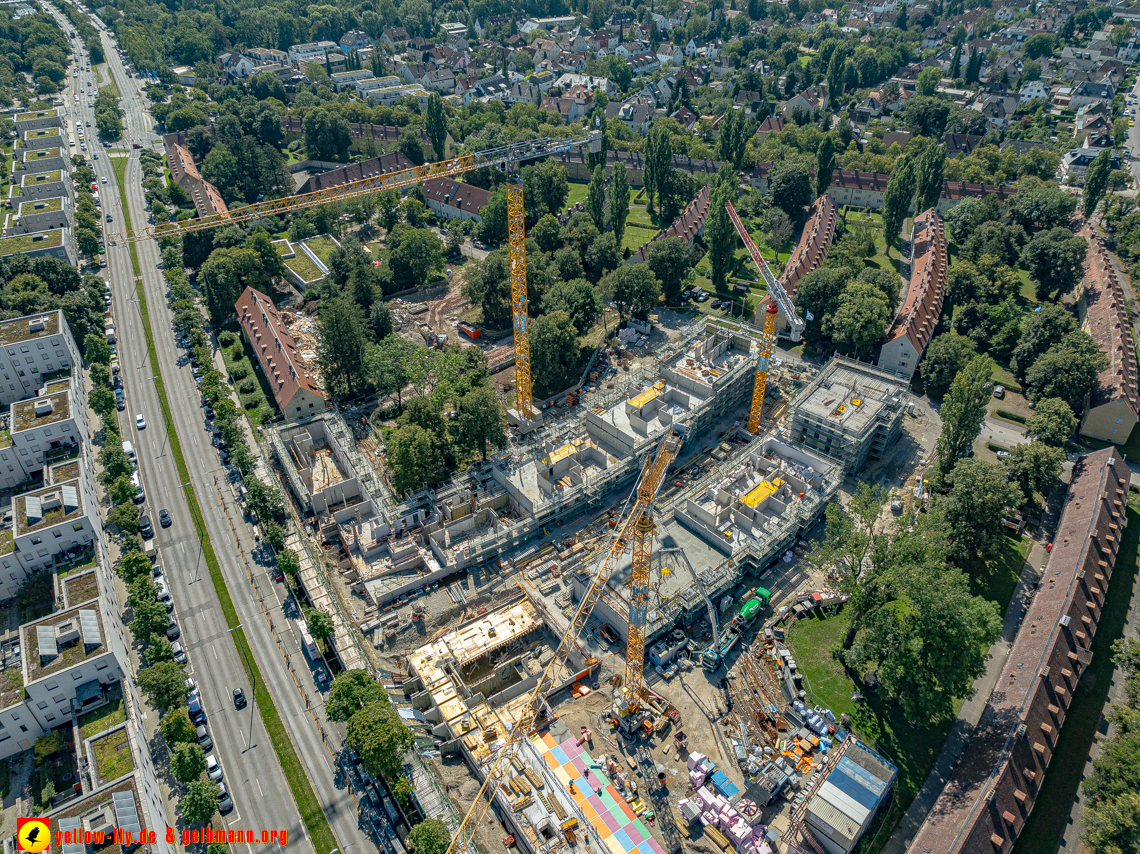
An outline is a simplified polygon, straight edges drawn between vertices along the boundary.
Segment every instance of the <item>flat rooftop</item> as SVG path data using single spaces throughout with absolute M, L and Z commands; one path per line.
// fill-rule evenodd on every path
M 0 238 L 0 257 L 13 255 L 41 249 L 55 248 L 61 246 L 63 241 L 63 229 L 55 229 L 46 231 Z
M 28 121 L 40 118 L 50 118 L 58 116 L 58 110 L 54 109 L 47 109 L 49 110 L 33 111 L 18 113 L 15 117 L 15 121 Z
M 25 162 L 50 158 L 60 156 L 61 152 L 61 148 L 49 148 L 34 150 L 29 150 L 25 151 L 24 158 Z
M 796 409 L 802 414 L 851 434 L 861 435 L 867 432 L 880 412 L 884 410 L 891 399 L 901 396 L 907 386 L 903 383 L 890 381 L 839 363 L 833 363 L 820 374 L 809 393 L 796 404 Z
M 13 522 L 15 536 L 19 537 L 78 518 L 84 515 L 82 494 L 77 479 L 65 483 L 55 484 L 30 492 L 18 495 L 13 498 Z
M 45 128 L 30 130 L 24 132 L 24 136 L 25 140 L 38 139 L 51 136 L 61 136 L 60 129 L 56 127 Z
M 62 180 L 62 171 L 58 170 L 45 172 L 36 174 L 25 175 L 21 182 L 21 186 L 27 187 L 54 182 L 58 182 Z
M 59 830 L 84 829 L 85 824 L 91 827 L 116 828 L 123 831 L 130 830 L 136 839 L 141 829 L 149 823 L 144 820 L 143 804 L 133 776 L 109 786 L 99 789 L 80 799 L 71 801 L 45 816 L 53 833 Z M 138 845 L 121 845 L 108 836 L 102 846 L 88 846 L 81 843 L 73 845 L 62 845 L 62 854 L 82 854 L 92 850 L 101 854 L 135 852 L 140 850 Z
M 11 430 L 14 432 L 27 430 L 66 420 L 71 417 L 69 395 L 67 390 L 18 402 L 12 404 Z
M 0 321 L 0 344 L 14 344 L 47 336 L 60 334 L 60 315 L 56 310 L 40 314 Z
M 0 321 L 0 344 L 14 344 L 47 336 L 60 334 L 60 315 L 56 310 L 42 314 L 32 315 Z
M 62 209 L 63 203 L 62 197 L 55 197 L 21 202 L 18 209 L 18 213 L 20 217 L 38 213 L 47 213 L 58 212 Z
M 108 652 L 101 613 L 98 607 L 85 608 L 76 607 L 55 613 L 33 623 L 25 624 L 21 629 L 22 657 L 30 683 Z

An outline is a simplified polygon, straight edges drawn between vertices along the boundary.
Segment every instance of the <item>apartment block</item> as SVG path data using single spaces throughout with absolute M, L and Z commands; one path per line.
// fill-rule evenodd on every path
M 70 183 L 64 170 L 54 170 L 45 172 L 23 175 L 20 180 L 21 198 L 25 200 L 29 200 L 62 197 L 70 197 Z
M 325 40 L 312 43 L 304 43 L 291 46 L 287 51 L 289 59 L 292 63 L 299 65 L 313 61 L 324 61 L 327 53 L 338 50 L 338 45 L 334 42 Z
M 17 210 L 17 215 L 9 217 L 4 234 L 10 236 L 63 229 L 70 225 L 65 197 L 55 197 L 21 202 Z
M 46 384 L 37 397 L 11 404 L 8 413 L 0 417 L 0 488 L 9 489 L 19 486 L 56 462 L 76 457 L 84 450 L 89 450 L 89 425 L 84 395 L 78 378 L 63 377 Z
M 20 134 L 32 130 L 38 130 L 48 128 L 62 128 L 62 119 L 58 110 L 54 109 L 34 111 L 19 113 L 14 117 L 14 129 Z
M 33 174 L 54 171 L 69 171 L 71 165 L 70 158 L 61 148 L 41 148 L 32 150 L 25 150 L 21 162 L 23 169 L 27 174 Z
M 36 395 L 45 383 L 45 377 L 64 371 L 69 371 L 82 364 L 82 359 L 61 309 L 0 322 L 0 395 L 0 405 L 7 405 Z
M 879 458 L 900 436 L 907 384 L 893 375 L 856 361 L 835 356 L 797 398 L 791 429 L 792 439 L 813 450 L 821 451 L 841 463 L 848 472 L 858 472 L 869 462 Z
M 60 149 L 64 148 L 65 139 L 61 127 L 46 127 L 43 128 L 25 131 L 22 136 L 22 148 L 29 150 L 36 150 L 49 148 Z
M 915 218 L 911 242 L 911 275 L 906 299 L 882 346 L 878 364 L 880 369 L 908 378 L 913 375 L 938 322 L 943 304 L 948 268 L 948 251 L 942 217 L 932 207 Z

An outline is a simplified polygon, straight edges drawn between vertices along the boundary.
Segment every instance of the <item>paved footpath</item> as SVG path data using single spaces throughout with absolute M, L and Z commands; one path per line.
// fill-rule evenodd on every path
M 1000 636 L 988 652 L 986 670 L 972 685 L 973 695 L 964 702 L 930 773 L 899 824 L 883 849 L 883 854 L 904 854 L 953 772 L 983 711 L 1006 661 L 1018 629 L 1032 599 L 1047 558 L 1045 547 L 1041 542 L 1034 541 L 1005 615 Z

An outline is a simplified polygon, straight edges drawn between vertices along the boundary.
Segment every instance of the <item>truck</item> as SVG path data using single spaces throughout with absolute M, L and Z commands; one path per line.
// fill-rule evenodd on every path
M 148 558 L 153 561 L 157 558 L 157 550 L 155 542 L 153 538 L 144 540 L 143 545 L 144 551 Z
M 302 645 L 306 654 L 314 663 L 320 662 L 321 658 L 318 648 L 314 640 L 307 630 L 307 625 L 303 620 L 297 619 L 296 624 L 301 636 Z

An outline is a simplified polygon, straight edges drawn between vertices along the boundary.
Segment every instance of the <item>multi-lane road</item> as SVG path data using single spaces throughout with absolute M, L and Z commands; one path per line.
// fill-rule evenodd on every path
M 147 498 L 145 508 L 156 525 L 157 543 L 175 604 L 191 672 L 201 688 L 212 739 L 236 808 L 222 820 L 233 829 L 287 829 L 294 845 L 307 854 L 330 854 L 314 849 L 255 704 L 235 710 L 231 691 L 239 687 L 252 698 L 248 673 L 234 644 L 201 554 L 199 538 L 182 489 L 192 483 L 203 511 L 205 530 L 200 534 L 210 540 L 258 667 L 343 853 L 368 854 L 378 847 L 361 828 L 361 812 L 338 772 L 332 753 L 339 749 L 340 736 L 326 748 L 318 726 L 325 724 L 320 698 L 283 605 L 285 592 L 271 580 L 259 545 L 235 497 L 234 475 L 222 465 L 212 443 L 186 354 L 176 346 L 156 242 L 140 241 L 136 248 L 159 365 L 149 359 L 129 246 L 122 239 L 106 241 L 107 279 L 111 284 L 127 408 L 121 419 L 125 437 L 135 442 Z M 127 156 L 125 196 L 134 227 L 143 225 L 147 219 L 138 151 L 103 150 L 96 140 L 93 110 L 86 95 L 100 83 L 86 67 L 86 52 L 80 47 L 80 74 L 70 82 L 81 91 L 76 103 L 72 87 L 63 95 L 68 124 L 92 122 L 89 138 L 102 199 L 101 213 L 113 215 L 108 231 L 124 230 L 126 223 L 111 156 Z M 122 96 L 125 142 L 152 146 L 157 136 L 137 79 L 128 77 L 110 35 L 100 30 L 107 67 Z M 181 483 L 169 446 L 155 380 L 160 370 L 178 437 L 191 474 L 189 484 Z M 159 508 L 170 510 L 174 525 L 164 530 L 157 526 Z M 47 3 L 43 4 L 68 32 L 73 28 Z M 143 413 L 148 428 L 135 431 L 134 417 Z M 269 845 L 246 845 L 258 854 Z M 250 580 L 251 574 L 265 608 L 259 602 Z

